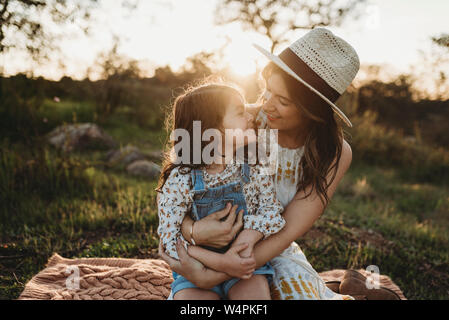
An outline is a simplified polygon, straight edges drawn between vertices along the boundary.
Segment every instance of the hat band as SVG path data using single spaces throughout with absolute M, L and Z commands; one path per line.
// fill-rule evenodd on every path
M 314 88 L 320 92 L 332 102 L 334 103 L 340 96 L 340 95 L 336 90 L 331 87 L 314 71 L 301 59 L 289 48 L 286 48 L 278 57 L 289 67 L 301 78 Z

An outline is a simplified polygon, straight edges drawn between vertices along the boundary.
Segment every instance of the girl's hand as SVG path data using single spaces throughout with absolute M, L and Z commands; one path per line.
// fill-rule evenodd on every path
M 195 221 L 193 237 L 197 245 L 209 246 L 215 248 L 221 248 L 226 246 L 233 241 L 237 234 L 243 228 L 243 209 L 236 215 L 237 205 L 232 206 L 229 202 L 226 207 L 222 210 L 209 215 L 199 221 Z M 187 222 L 187 217 L 183 223 L 192 223 L 191 221 Z M 220 220 L 227 216 L 227 218 L 223 221 Z
M 248 248 L 249 244 L 247 243 L 241 243 L 233 246 L 224 254 L 223 261 L 223 268 L 227 274 L 233 277 L 244 279 L 249 279 L 252 275 L 255 270 L 256 265 L 256 261 L 253 253 L 249 257 L 243 258 L 240 255 L 241 252 Z

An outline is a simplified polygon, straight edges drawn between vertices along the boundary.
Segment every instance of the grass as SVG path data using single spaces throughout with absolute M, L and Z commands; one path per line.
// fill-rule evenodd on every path
M 449 189 L 438 185 L 404 182 L 398 169 L 390 169 L 354 164 L 342 182 L 330 206 L 305 237 L 298 240 L 310 262 L 319 272 L 332 268 L 365 268 L 370 265 L 377 265 L 381 273 L 389 276 L 402 288 L 408 299 L 448 299 L 449 269 L 449 236 L 447 231 L 449 227 Z
M 121 171 L 108 168 L 101 164 L 105 152 L 74 153 L 68 156 L 61 154 L 40 142 L 31 147 L 20 142 L 12 143 L 4 140 L 1 145 L 0 174 L 0 299 L 16 299 L 30 279 L 43 268 L 49 257 L 55 252 L 65 257 L 105 257 L 156 258 L 158 240 L 156 231 L 158 224 L 154 189 L 157 182 L 128 176 Z M 341 268 L 365 268 L 370 265 L 377 265 L 382 273 L 390 276 L 402 289 L 409 299 L 449 299 L 449 187 L 439 180 L 427 181 L 420 176 L 404 176 L 404 168 L 370 163 L 356 159 L 341 183 L 329 207 L 308 233 L 298 241 L 312 265 L 319 271 Z M 126 120 L 126 115 L 120 113 L 102 122 L 102 127 L 123 145 L 133 144 L 145 151 L 160 149 L 165 138 L 162 131 L 150 131 Z M 47 101 L 42 111 L 52 125 L 77 120 L 90 121 L 89 106 L 66 102 L 61 108 Z

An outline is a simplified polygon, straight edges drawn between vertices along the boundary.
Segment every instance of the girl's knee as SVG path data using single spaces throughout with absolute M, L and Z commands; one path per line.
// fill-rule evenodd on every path
M 195 288 L 187 288 L 189 289 L 184 289 L 179 291 L 174 295 L 173 300 L 220 300 L 220 298 L 218 294 L 212 291 Z
M 265 275 L 254 275 L 249 279 L 245 280 L 241 280 L 234 285 L 229 291 L 228 294 L 229 299 L 234 300 L 271 300 L 270 290 L 267 279 Z

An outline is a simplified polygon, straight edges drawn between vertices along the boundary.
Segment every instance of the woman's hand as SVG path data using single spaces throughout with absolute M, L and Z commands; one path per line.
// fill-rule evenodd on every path
M 209 215 L 201 220 L 195 222 L 193 236 L 196 245 L 209 246 L 215 248 L 221 248 L 226 246 L 233 241 L 237 234 L 243 228 L 243 209 L 236 215 L 237 205 L 232 206 L 229 202 L 226 207 L 222 210 Z M 185 239 L 190 239 L 190 227 L 193 221 L 190 217 L 186 216 L 182 224 L 182 232 Z M 220 220 L 226 217 L 225 221 Z
M 251 278 L 256 267 L 256 261 L 253 253 L 248 257 L 243 258 L 240 255 L 241 252 L 248 248 L 249 244 L 247 243 L 241 243 L 233 246 L 224 254 L 223 261 L 223 268 L 225 269 L 227 274 L 233 277 L 243 279 L 247 279 Z
M 159 244 L 159 256 L 170 266 L 171 270 L 185 277 L 188 275 L 190 281 L 196 284 L 197 283 L 191 279 L 199 279 L 203 278 L 203 275 L 206 268 L 202 263 L 190 257 L 184 247 L 178 243 L 176 244 L 179 260 L 173 258 L 166 254 L 161 241 Z

